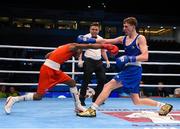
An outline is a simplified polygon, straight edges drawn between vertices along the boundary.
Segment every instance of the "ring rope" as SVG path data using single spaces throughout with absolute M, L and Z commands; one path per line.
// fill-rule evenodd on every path
M 49 50 L 53 50 L 57 48 L 53 47 L 42 47 L 28 46 L 22 46 L 8 45 L 0 45 L 0 48 L 11 48 L 26 49 L 36 49 Z M 149 53 L 155 53 L 160 54 L 158 53 L 163 54 L 180 54 L 180 51 L 149 51 Z M 119 50 L 119 52 L 124 52 L 124 50 Z
M 18 58 L 8 58 L 0 57 L 0 60 L 7 61 L 21 61 L 34 62 L 43 62 L 46 60 L 44 59 L 32 59 Z M 75 61 L 73 60 L 69 60 L 65 62 L 72 63 Z M 77 61 L 76 61 L 74 62 L 79 62 Z
M 27 86 L 38 85 L 38 83 L 0 83 L 0 85 L 13 86 Z M 157 85 L 151 84 L 144 84 L 139 86 L 144 87 L 180 87 L 180 85 L 161 85 L 155 84 Z M 58 84 L 55 86 L 68 86 L 65 84 Z M 89 84 L 89 86 L 95 86 L 98 84 Z M 81 84 L 79 83 L 75 84 L 78 86 L 81 86 Z
M 23 71 L 9 70 L 0 70 L 0 73 L 12 73 L 27 74 L 39 74 L 39 71 Z M 160 73 L 159 74 L 157 73 L 144 73 L 141 75 L 146 76 L 180 76 L 180 74 L 169 74 L 171 73 L 166 74 L 162 73 L 164 74 Z M 82 76 L 83 72 L 64 72 L 67 74 L 73 74 L 80 75 L 81 74 Z M 118 73 L 106 73 L 106 75 L 115 75 Z M 92 74 L 95 75 L 95 73 Z
M 49 50 L 53 50 L 57 48 L 53 47 L 42 47 L 28 46 L 24 46 L 0 45 L 0 48 L 10 48 L 27 49 L 36 49 Z M 43 62 L 46 60 L 44 59 L 32 59 L 14 58 L 8 58 L 0 57 L 0 60 L 11 61 L 24 61 L 39 62 Z M 0 70 L 0 73 L 22 73 L 27 74 L 39 74 L 39 71 L 24 71 L 6 70 Z M 173 63 L 169 62 L 142 62 L 142 64 L 153 65 L 180 65 L 180 63 L 174 62 Z M 146 76 L 180 76 L 180 74 L 164 74 L 158 73 L 160 74 L 152 73 L 144 73 L 141 75 Z M 18 86 L 27 85 L 27 86 L 38 85 L 38 83 L 0 83 L 0 85 L 14 85 Z M 149 53 L 166 54 L 180 54 L 180 52 L 178 51 L 149 51 Z M 161 85 L 155 85 L 143 84 L 145 85 L 141 85 L 141 87 L 161 87 Z M 83 74 L 83 72 L 66 72 L 64 73 L 71 74 L 72 74 L 72 76 L 76 74 Z M 162 87 L 180 87 L 180 85 L 162 85 Z M 66 62 L 70 62 L 74 64 L 75 63 L 79 61 L 74 60 L 69 60 Z M 106 75 L 115 75 L 118 73 L 106 73 Z M 110 63 L 114 64 L 117 62 L 113 61 L 110 61 Z M 91 86 L 95 86 L 98 84 L 88 84 Z M 77 83 L 77 86 L 81 86 L 82 85 Z M 120 50 L 119 52 L 124 52 L 124 50 Z M 62 84 L 58 84 L 59 86 L 64 85 Z M 95 74 L 94 72 L 93 75 Z M 103 62 L 105 62 L 104 60 Z
M 44 59 L 31 59 L 17 58 L 8 58 L 0 57 L 0 60 L 7 61 L 20 61 L 35 62 L 43 62 L 46 60 Z M 141 62 L 141 64 L 150 65 L 180 65 L 180 63 L 174 62 L 173 63 L 169 62 Z M 75 60 L 68 60 L 67 63 L 74 63 L 72 62 L 78 63 L 78 60 L 73 61 Z M 110 61 L 111 64 L 116 64 L 116 62 L 114 61 Z M 102 62 L 105 63 L 105 61 Z
M 25 49 L 36 49 L 49 50 L 53 50 L 56 48 L 54 47 L 42 47 L 28 46 L 21 46 L 7 45 L 0 45 L 0 48 L 12 48 Z

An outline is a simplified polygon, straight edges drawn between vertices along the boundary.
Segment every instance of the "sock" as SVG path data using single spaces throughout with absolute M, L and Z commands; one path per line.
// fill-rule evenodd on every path
M 33 95 L 35 94 L 31 93 L 28 93 L 28 94 L 21 96 L 14 97 L 15 102 L 22 101 L 33 100 Z
M 97 104 L 93 103 L 91 106 L 92 109 L 96 110 L 99 106 Z
M 72 95 L 73 100 L 74 99 L 75 106 L 81 106 L 81 103 L 79 99 L 79 93 L 77 89 L 77 87 L 72 87 L 71 86 L 70 91 Z
M 165 103 L 159 102 L 157 102 L 157 107 L 161 107 L 160 108 L 165 105 Z

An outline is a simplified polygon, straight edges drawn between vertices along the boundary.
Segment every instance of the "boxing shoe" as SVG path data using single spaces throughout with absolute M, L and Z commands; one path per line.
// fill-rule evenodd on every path
M 11 109 L 14 103 L 16 102 L 14 97 L 11 96 L 7 98 L 6 103 L 4 109 L 6 114 L 10 114 L 11 113 Z
M 173 108 L 174 107 L 170 104 L 166 104 L 162 106 L 159 112 L 158 112 L 160 116 L 166 116 Z
M 90 109 L 89 107 L 86 111 L 78 113 L 77 112 L 77 116 L 84 117 L 96 117 L 96 110 L 95 110 L 90 107 Z

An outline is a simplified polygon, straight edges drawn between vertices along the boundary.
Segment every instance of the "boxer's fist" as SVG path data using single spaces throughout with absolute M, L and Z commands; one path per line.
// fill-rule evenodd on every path
M 81 43 L 96 43 L 96 39 L 87 37 L 83 35 L 79 35 L 77 38 L 76 42 Z

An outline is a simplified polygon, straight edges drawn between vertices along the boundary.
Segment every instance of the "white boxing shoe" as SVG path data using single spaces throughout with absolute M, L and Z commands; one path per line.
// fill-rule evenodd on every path
M 11 96 L 7 98 L 6 103 L 4 109 L 6 113 L 6 114 L 10 114 L 11 113 L 11 109 L 13 105 L 15 102 L 15 101 L 14 97 Z
M 75 107 L 75 112 L 78 113 L 83 112 L 87 110 L 86 108 L 80 105 L 79 105 Z

